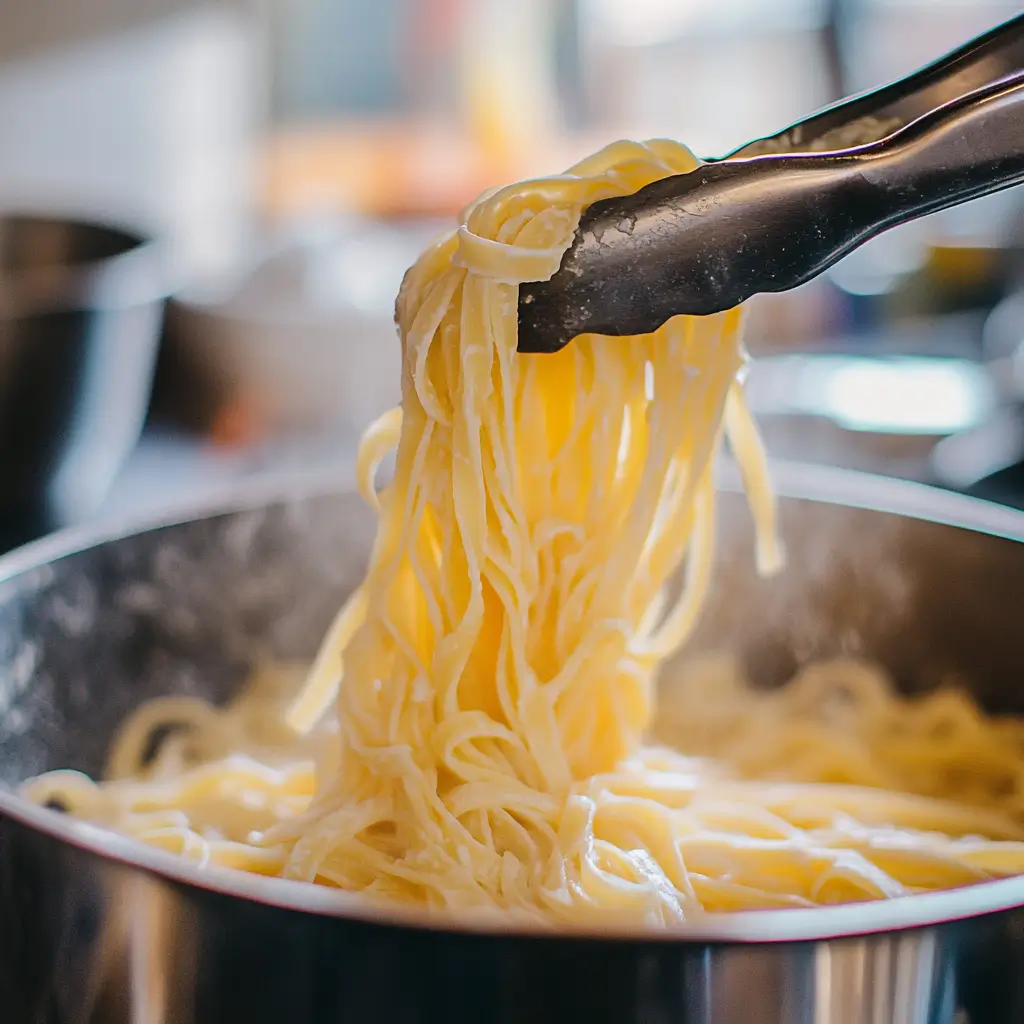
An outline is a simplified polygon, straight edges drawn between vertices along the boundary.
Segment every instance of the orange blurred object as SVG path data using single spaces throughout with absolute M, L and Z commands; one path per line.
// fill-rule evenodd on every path
M 534 151 L 502 154 L 487 150 L 454 124 L 392 121 L 308 126 L 283 132 L 272 138 L 266 150 L 264 169 L 266 213 L 275 219 L 312 212 L 324 213 L 350 211 L 383 218 L 453 216 L 486 189 L 564 167 L 598 148 L 593 139 L 577 136 L 541 141 Z M 608 133 L 603 133 L 600 141 L 608 141 Z
M 209 441 L 217 448 L 240 449 L 252 446 L 263 438 L 265 431 L 264 417 L 261 412 L 261 405 L 254 395 L 240 394 L 230 397 L 215 414 L 209 432 Z
M 484 158 L 465 136 L 453 128 L 404 124 L 396 122 L 346 126 L 307 127 L 274 137 L 267 152 L 265 195 L 269 214 L 275 218 L 312 211 L 329 212 L 354 210 L 369 215 L 387 217 L 451 215 L 495 181 L 514 178 L 512 168 L 488 167 Z

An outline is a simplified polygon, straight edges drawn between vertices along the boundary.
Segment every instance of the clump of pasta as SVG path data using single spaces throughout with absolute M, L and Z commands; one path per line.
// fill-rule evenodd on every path
M 368 430 L 358 459 L 361 489 L 380 517 L 366 580 L 338 615 L 305 681 L 292 698 L 255 689 L 225 710 L 179 699 L 140 709 L 115 742 L 109 779 L 98 784 L 74 773 L 51 773 L 28 784 L 26 794 L 201 862 L 270 874 L 436 909 L 518 911 L 548 921 L 622 920 L 662 925 L 717 911 L 790 907 L 895 897 L 1024 871 L 1024 814 L 937 770 L 942 754 L 922 740 L 879 760 L 879 737 L 953 699 L 942 695 L 907 703 L 865 666 L 821 664 L 779 694 L 754 697 L 734 667 L 704 662 L 690 673 L 660 719 L 654 715 L 655 672 L 693 631 L 711 578 L 714 552 L 716 454 L 726 440 L 740 466 L 757 527 L 759 568 L 771 573 L 782 561 L 764 452 L 742 392 L 741 311 L 672 320 L 652 335 L 611 339 L 583 335 L 557 355 L 521 356 L 516 351 L 518 285 L 553 275 L 587 205 L 698 166 L 685 146 L 657 141 L 615 144 L 560 175 L 487 193 L 409 270 L 396 307 L 403 354 L 402 405 Z M 1018 733 L 960 701 L 975 751 L 999 741 L 1010 773 L 1024 768 Z M 855 681 L 858 714 L 834 720 L 820 711 Z M 374 471 L 396 447 L 395 475 L 378 495 Z M 155 757 L 148 750 L 153 729 L 177 724 Z M 660 740 L 675 740 L 686 753 L 645 744 L 653 721 Z

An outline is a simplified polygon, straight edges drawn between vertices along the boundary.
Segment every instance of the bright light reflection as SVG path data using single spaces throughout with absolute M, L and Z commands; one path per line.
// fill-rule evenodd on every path
M 977 425 L 990 415 L 996 404 L 995 387 L 983 367 L 967 360 L 921 357 L 872 358 L 839 356 L 785 356 L 754 361 L 749 392 L 755 412 L 760 414 L 824 416 L 846 429 L 884 433 L 948 435 Z
M 949 434 L 973 425 L 981 418 L 989 403 L 990 392 L 985 377 L 981 380 L 969 371 L 979 369 L 962 361 L 901 361 L 855 362 L 835 370 L 826 384 L 824 402 L 834 420 L 847 429 L 928 434 Z

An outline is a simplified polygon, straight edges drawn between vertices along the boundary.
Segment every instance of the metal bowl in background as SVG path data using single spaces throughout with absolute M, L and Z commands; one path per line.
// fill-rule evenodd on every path
M 1024 1017 L 1024 877 L 898 900 L 833 908 L 720 915 L 673 932 L 542 934 L 456 922 L 440 927 L 415 913 L 370 908 L 351 896 L 313 886 L 189 867 L 177 859 L 20 801 L 0 785 L 0 1006 L 5 1024 L 282 1024 L 442 1024 L 656 1024 L 1018 1024 Z M 199 694 L 223 702 L 259 657 L 309 658 L 342 598 L 360 578 L 373 530 L 373 518 L 356 497 L 291 477 L 140 532 L 73 532 L 40 542 L 0 562 L 0 777 L 9 786 L 39 771 L 65 765 L 96 773 L 115 725 L 143 700 L 166 693 Z M 776 684 L 807 659 L 840 652 L 877 658 L 905 690 L 929 689 L 954 674 L 993 710 L 1024 713 L 1020 673 L 1024 658 L 1024 514 L 920 486 L 829 469 L 784 467 L 777 472 L 789 568 L 768 582 L 754 576 L 749 512 L 733 485 L 723 494 L 719 565 L 711 601 L 691 650 L 733 648 L 763 685 Z
M 136 442 L 146 415 L 168 284 L 157 244 L 142 235 L 123 228 L 93 222 L 40 215 L 16 214 L 0 217 L 0 479 L 0 547 L 5 549 L 89 516 L 97 507 Z

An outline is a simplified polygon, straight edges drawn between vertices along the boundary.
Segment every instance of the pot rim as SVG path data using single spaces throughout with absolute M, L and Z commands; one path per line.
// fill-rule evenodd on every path
M 0 228 L 19 223 L 103 234 L 118 239 L 119 249 L 107 256 L 65 264 L 45 273 L 20 271 L 11 273 L 9 285 L 0 292 L 0 323 L 43 314 L 70 312 L 118 311 L 165 302 L 174 290 L 170 278 L 169 256 L 165 240 L 140 225 L 65 209 L 43 212 L 32 207 L 0 209 Z
M 439 914 L 299 881 L 264 877 L 224 868 L 199 868 L 170 853 L 22 799 L 11 791 L 0 787 L 0 814 L 50 837 L 100 857 L 181 884 L 288 910 L 376 925 L 507 938 L 534 937 L 646 943 L 744 944 L 827 940 L 934 926 L 1024 906 L 1024 875 L 953 889 L 872 902 L 813 908 L 712 913 L 688 923 L 655 929 L 648 926 L 551 925 L 488 912 Z M 1024 512 L 920 484 L 855 471 L 795 463 L 774 463 L 773 476 L 778 496 L 893 514 L 1024 543 Z M 226 488 L 221 494 L 166 509 L 159 515 L 134 516 L 117 523 L 66 529 L 0 557 L 0 587 L 23 574 L 88 549 L 166 527 L 319 497 L 355 495 L 351 487 L 339 486 L 333 473 L 318 472 L 275 472 Z M 732 493 L 742 489 L 734 466 L 725 465 L 720 487 Z

